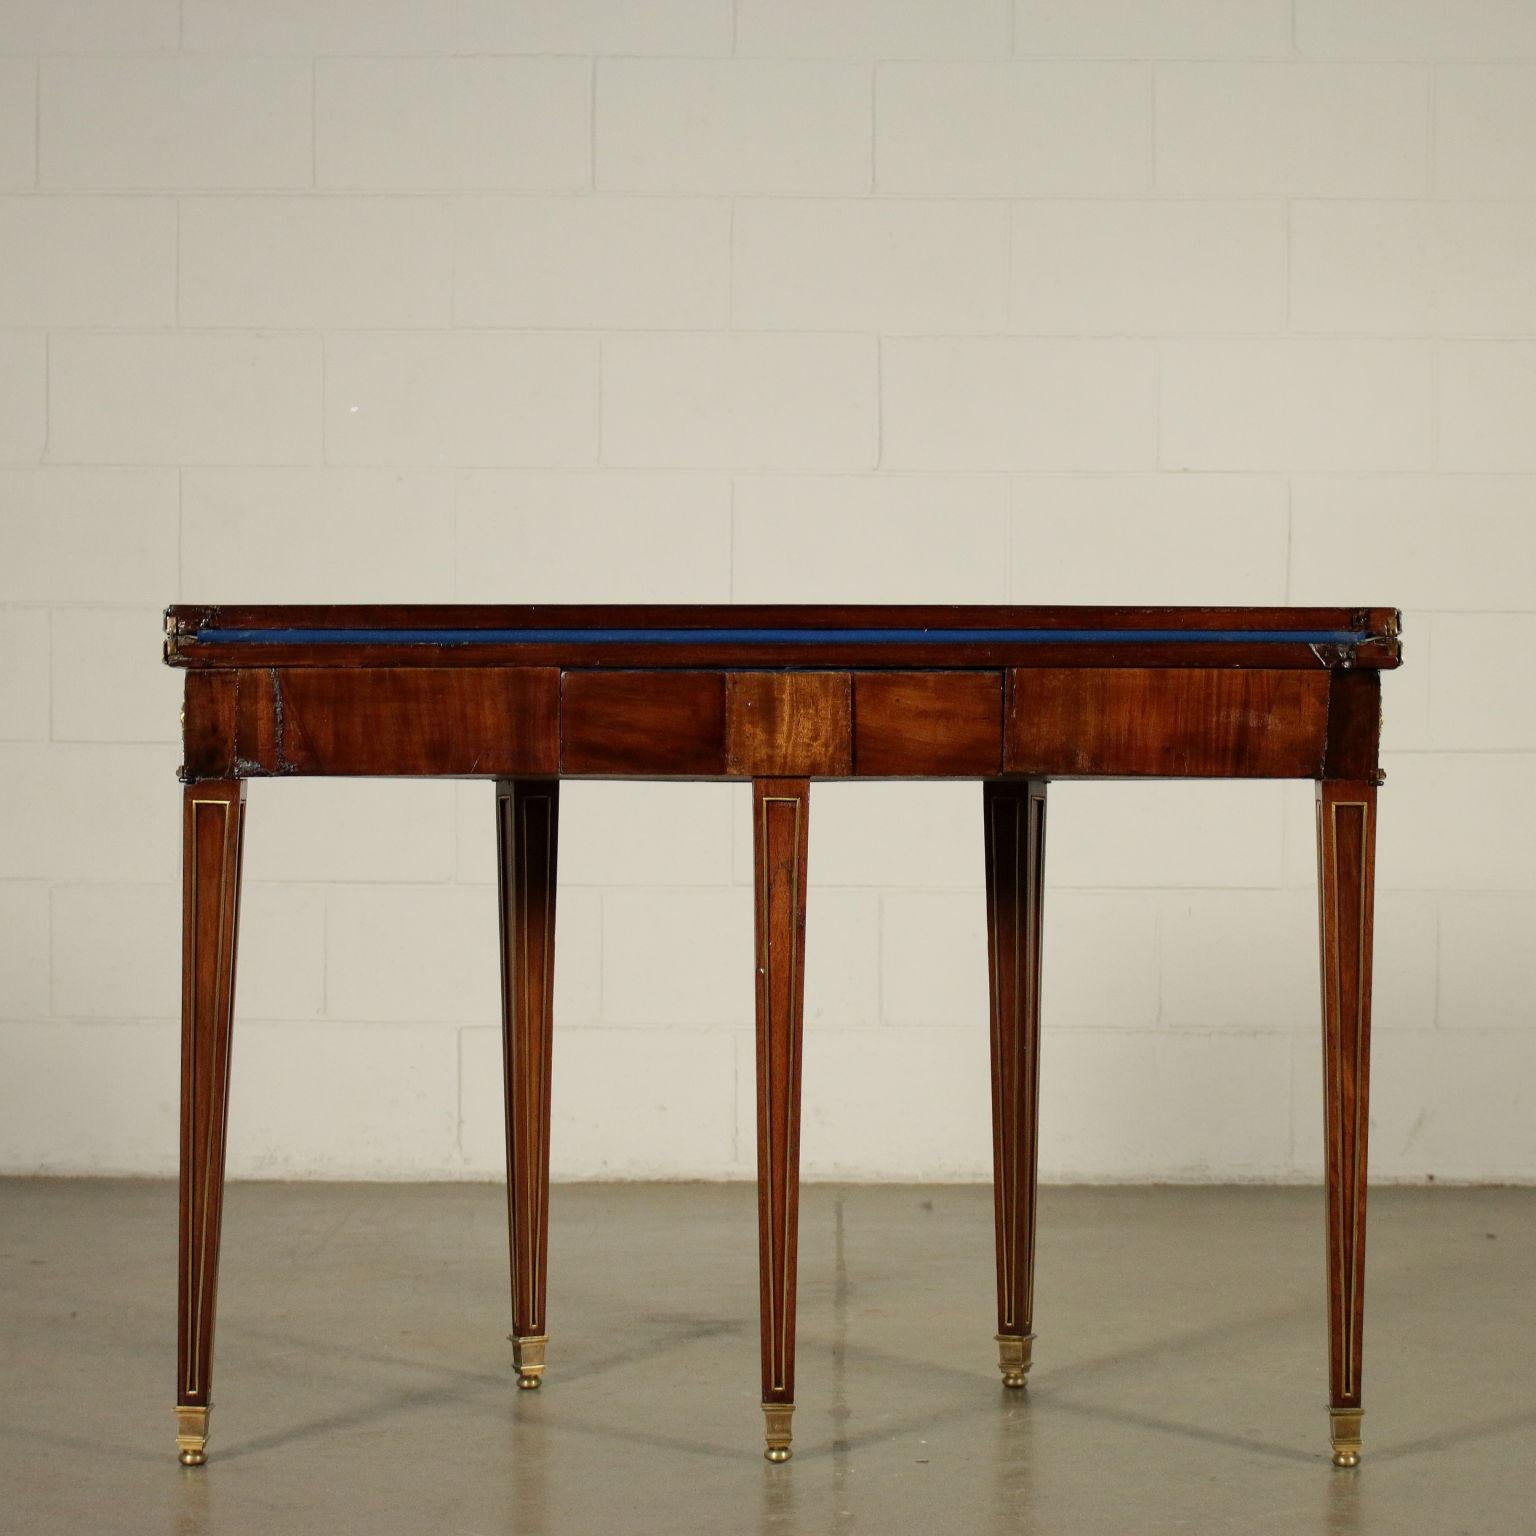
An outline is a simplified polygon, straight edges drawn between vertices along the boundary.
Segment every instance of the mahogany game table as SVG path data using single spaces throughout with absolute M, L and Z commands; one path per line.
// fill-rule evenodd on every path
M 568 778 L 741 780 L 753 783 L 761 1373 L 767 1459 L 789 1459 L 794 1393 L 798 1153 L 810 784 L 842 777 L 979 780 L 988 923 L 999 1365 L 1006 1387 L 1023 1388 L 1032 1352 L 1041 933 L 1047 785 L 1054 778 L 1312 779 L 1316 784 L 1322 984 L 1330 1433 L 1335 1465 L 1359 1464 L 1372 922 L 1381 671 L 1400 664 L 1399 614 L 1383 608 L 709 607 L 180 607 L 167 610 L 165 661 L 184 670 L 183 944 L 177 1445 L 186 1466 L 207 1458 L 246 779 L 305 775 L 476 778 L 493 781 L 498 852 L 514 1362 L 521 1388 L 538 1388 L 545 1370 L 550 1089 L 559 783 Z

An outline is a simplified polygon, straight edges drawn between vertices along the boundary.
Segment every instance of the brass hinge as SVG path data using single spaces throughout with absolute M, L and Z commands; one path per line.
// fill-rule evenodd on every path
M 1351 645 L 1339 645 L 1323 643 L 1311 643 L 1309 648 L 1322 666 L 1331 669 L 1347 670 L 1353 666 L 1355 659 L 1355 647 Z

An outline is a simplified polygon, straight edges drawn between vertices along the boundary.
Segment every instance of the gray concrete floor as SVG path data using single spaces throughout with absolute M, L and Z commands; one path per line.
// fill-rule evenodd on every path
M 1003 1391 L 994 1366 L 990 1192 L 976 1187 L 807 1187 L 802 1208 L 796 1458 L 781 1468 L 763 1462 L 758 1398 L 754 1196 L 749 1186 L 565 1186 L 553 1193 L 549 1372 L 542 1392 L 517 1393 L 509 1365 L 503 1196 L 495 1186 L 234 1185 L 228 1194 L 210 1464 L 187 1471 L 173 1459 L 175 1191 L 161 1183 L 0 1180 L 0 1528 L 7 1532 L 302 1533 L 898 1532 L 1525 1533 L 1536 1529 L 1536 1190 L 1373 1191 L 1367 1302 L 1365 1464 L 1353 1473 L 1331 1468 L 1326 1449 L 1321 1193 L 1262 1189 L 1048 1189 L 1041 1196 L 1034 1375 L 1027 1397 Z

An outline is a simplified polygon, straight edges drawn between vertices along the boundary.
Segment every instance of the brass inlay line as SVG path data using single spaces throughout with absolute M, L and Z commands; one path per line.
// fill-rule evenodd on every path
M 184 919 L 190 930 L 184 938 L 184 996 L 183 1001 L 186 1060 L 182 1092 L 186 1101 L 182 1117 L 182 1179 L 195 1179 L 197 1046 L 198 869 L 195 805 L 202 802 L 189 802 L 184 811 L 184 855 L 190 861 L 188 901 L 190 910 Z M 187 1231 L 183 1257 L 185 1286 L 188 1305 L 180 1324 L 185 1332 L 186 1373 L 182 1389 L 189 1394 L 194 1393 L 194 1359 L 197 1335 L 194 1249 L 191 1230 Z M 197 1190 L 187 1189 L 186 1217 L 189 1227 Z
M 998 830 L 998 798 L 994 795 L 988 799 L 988 832 L 990 859 L 991 894 L 989 970 L 992 987 L 992 1045 L 995 1059 L 1001 1063 L 1004 1035 L 999 964 L 1001 935 L 998 931 L 1001 920 L 998 871 L 1002 853 Z M 1006 1237 L 1009 1205 L 1007 1195 L 1008 1160 L 1004 1157 L 999 1159 L 1000 1190 L 999 1195 L 1004 1230 L 999 1246 L 1003 1293 L 1003 1321 L 1005 1326 L 1012 1322 L 1010 1259 Z M 1005 1094 L 1001 1070 L 991 1073 L 994 1123 L 1002 1125 L 1005 1114 Z
M 500 937 L 503 1011 L 504 1119 L 509 1164 L 513 1164 L 515 1120 L 513 1098 L 516 1078 L 515 1013 L 517 998 L 514 975 L 515 955 L 508 931 L 509 920 L 515 928 L 516 887 L 515 871 L 509 843 L 515 830 L 511 822 L 514 794 L 508 787 L 498 784 L 497 797 L 498 873 L 498 917 Z M 514 1332 L 521 1289 L 519 1267 L 523 1245 L 517 1235 L 515 1186 L 516 1166 L 509 1166 L 507 1200 Z
M 1023 895 L 1023 854 L 1027 847 L 1027 818 L 1021 817 L 1019 804 L 1011 801 L 1013 875 L 1012 933 L 1014 958 L 1012 1007 L 1009 1025 L 1011 1038 L 1010 1063 L 1006 1109 L 1008 1119 L 1010 1156 L 1006 1160 L 1008 1176 L 1005 1192 L 1005 1207 L 1008 1219 L 1005 1245 L 1009 1259 L 1007 1267 L 1007 1320 L 1012 1325 L 1015 1315 L 1015 1288 L 1012 1276 L 1017 1272 L 1017 1216 L 1020 1193 L 1018 1121 L 1019 1080 L 1022 1064 L 1019 1026 L 1022 988 L 1028 985 L 1025 970 L 1025 939 L 1021 906 Z
M 1009 806 L 1014 860 L 1014 900 L 1012 914 L 1014 945 L 1014 1006 L 1009 1022 L 1008 1080 L 1006 1084 L 1009 1146 L 1012 1155 L 1008 1159 L 1008 1186 L 1004 1192 L 1008 1214 L 1008 1322 L 1014 1321 L 1014 1277 L 1018 1272 L 1018 1158 L 1022 1149 L 1018 1144 L 1018 1077 L 1020 1073 L 1020 1039 L 1018 1035 L 1018 1009 L 1022 990 L 1028 983 L 1025 973 L 1025 933 L 1023 929 L 1023 907 L 1020 900 L 1025 872 L 1025 846 L 1028 841 L 1028 823 L 1021 815 L 1015 799 Z
M 1365 1095 L 1362 1078 L 1365 1025 L 1366 920 L 1369 821 L 1370 810 L 1366 801 L 1357 803 L 1361 811 L 1359 856 L 1360 878 L 1356 948 L 1357 983 L 1354 1024 L 1354 1124 L 1352 1154 L 1349 1296 L 1346 1369 L 1346 1384 L 1354 1391 L 1354 1323 L 1359 1290 L 1358 1233 L 1362 1165 L 1362 1111 Z
M 1032 904 L 1029 911 L 1029 949 L 1031 964 L 1027 1002 L 1029 1013 L 1027 1078 L 1030 1110 L 1029 1118 L 1026 1192 L 1028 1224 L 1023 1325 L 1027 1332 L 1032 1322 L 1032 1304 L 1035 1267 L 1036 1205 L 1035 1171 L 1037 1164 L 1038 1130 L 1039 1016 L 1043 907 L 1045 796 L 1032 794 L 1029 798 L 1031 835 L 1030 863 Z
M 527 850 L 530 839 L 528 824 L 530 807 L 537 802 L 545 806 L 546 845 L 545 850 L 544 952 L 538 992 L 539 1013 L 535 1022 L 542 1053 L 539 1085 L 528 1107 L 530 1154 L 528 1164 L 532 1181 L 532 1230 L 530 1234 L 530 1319 L 534 1332 L 541 1332 L 542 1293 L 537 1283 L 542 1257 L 542 1244 L 544 1187 L 542 1158 L 536 1156 L 543 1143 L 544 1085 L 550 1073 L 550 1051 L 545 1040 L 544 1021 L 549 999 L 552 924 L 550 908 L 554 892 L 552 858 L 554 829 L 550 795 L 525 796 L 521 801 L 523 817 L 524 889 L 528 889 Z M 524 976 L 531 979 L 526 922 L 523 926 Z M 533 995 L 531 983 L 524 990 L 531 1006 Z
M 1339 867 L 1337 802 L 1330 804 L 1329 828 L 1330 862 L 1332 873 L 1332 891 L 1324 896 L 1331 903 L 1333 1017 L 1334 1137 L 1334 1165 L 1339 1171 L 1339 1180 L 1343 1178 L 1343 1143 L 1344 1129 L 1342 1063 L 1342 1002 L 1340 977 L 1342 960 L 1339 926 Z M 1342 1357 L 1340 1368 L 1341 1392 L 1347 1396 L 1349 1389 L 1349 1310 L 1346 1293 L 1347 1282 L 1341 1275 L 1339 1292 L 1342 1315 L 1340 1329 Z M 1344 1209 L 1347 1193 L 1339 1187 L 1333 1211 L 1336 1249 L 1342 1264 L 1349 1265 L 1349 1255 L 1345 1243 Z
M 767 830 L 769 805 L 786 804 L 794 806 L 790 925 L 789 1000 L 790 1021 L 786 1091 L 792 1092 L 796 1057 L 793 1019 L 796 993 L 799 907 L 800 823 L 802 796 L 763 796 L 760 801 L 759 854 L 760 927 L 762 931 L 763 975 L 761 980 L 764 1027 L 761 1045 L 766 1106 L 764 1129 L 769 1176 L 771 1181 L 773 1164 L 773 1083 L 771 1078 L 772 968 L 772 926 L 770 921 Z M 770 1389 L 784 1390 L 787 1371 L 788 1256 L 789 1236 L 789 1183 L 794 1171 L 789 1168 L 790 1134 L 786 1129 L 786 1177 L 781 1211 L 783 1264 L 776 1312 L 770 1314 Z M 771 1186 L 767 1229 L 770 1288 L 779 1260 L 774 1235 Z
M 528 864 L 529 820 L 526 796 L 518 795 L 514 803 L 515 849 L 518 858 L 519 878 L 516 888 L 520 898 L 517 932 L 521 948 L 521 961 L 517 977 L 516 1013 L 519 1050 L 518 1092 L 522 1110 L 523 1154 L 521 1170 L 525 1212 L 529 1219 L 523 1242 L 528 1314 L 532 1331 L 538 1333 L 535 1247 L 537 1220 L 533 1205 L 537 1198 L 537 1180 L 532 1171 L 535 1111 L 530 1083 L 530 1034 L 531 974 L 528 949 L 528 917 L 530 885 Z

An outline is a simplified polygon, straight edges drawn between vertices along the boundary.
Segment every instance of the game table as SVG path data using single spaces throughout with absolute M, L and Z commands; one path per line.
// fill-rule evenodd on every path
M 753 786 L 761 1376 L 767 1459 L 789 1460 L 794 1399 L 798 1151 L 810 785 L 824 779 L 965 779 L 979 782 L 989 953 L 998 1356 L 1004 1387 L 1022 1388 L 1032 1360 L 1042 915 L 1047 786 L 1055 778 L 1312 779 L 1316 784 L 1321 959 L 1330 1438 L 1336 1466 L 1359 1464 L 1373 895 L 1381 672 L 1400 664 L 1399 613 L 1387 608 L 1211 608 L 892 606 L 175 606 L 166 611 L 165 661 L 184 670 L 183 956 L 176 1442 L 184 1466 L 207 1459 L 246 779 L 313 775 L 485 779 L 493 784 L 498 867 L 514 1363 L 520 1388 L 539 1388 L 547 1366 L 546 1262 L 559 784 L 570 778 L 748 780 Z

